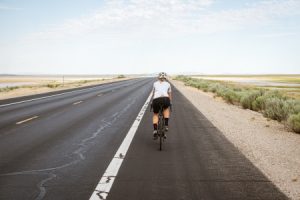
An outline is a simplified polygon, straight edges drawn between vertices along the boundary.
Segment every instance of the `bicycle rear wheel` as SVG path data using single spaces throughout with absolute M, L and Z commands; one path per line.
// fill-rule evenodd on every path
M 162 150 L 162 146 L 164 138 L 164 120 L 163 116 L 159 116 L 158 128 L 159 142 L 159 148 L 160 152 Z

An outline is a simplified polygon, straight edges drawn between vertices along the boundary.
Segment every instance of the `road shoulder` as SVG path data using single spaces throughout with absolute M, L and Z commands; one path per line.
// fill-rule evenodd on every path
M 182 82 L 171 80 L 172 84 L 183 94 L 190 100 L 192 104 L 212 122 L 225 136 L 231 142 L 257 167 L 279 188 L 291 199 L 300 199 L 300 142 L 300 135 L 287 131 L 283 125 L 273 120 L 269 121 L 259 113 L 250 110 L 246 110 L 234 105 L 230 105 L 220 100 L 216 100 L 211 94 L 203 92 L 194 88 L 185 86 Z

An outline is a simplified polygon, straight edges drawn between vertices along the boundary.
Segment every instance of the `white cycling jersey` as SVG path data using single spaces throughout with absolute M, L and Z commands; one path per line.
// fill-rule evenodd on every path
M 169 83 L 166 81 L 157 81 L 153 84 L 153 88 L 154 94 L 153 99 L 155 99 L 161 97 L 169 97 L 169 95 L 168 93 L 172 92 L 171 91 L 171 87 L 170 83 Z

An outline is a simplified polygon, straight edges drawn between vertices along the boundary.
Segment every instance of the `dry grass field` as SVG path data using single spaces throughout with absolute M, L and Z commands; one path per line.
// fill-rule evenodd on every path
M 108 76 L 0 76 L 0 100 L 5 99 L 23 96 L 55 91 L 69 89 L 73 88 L 86 86 L 99 84 L 109 82 L 127 79 L 131 77 L 126 77 L 122 75 L 118 75 L 112 76 L 106 75 Z

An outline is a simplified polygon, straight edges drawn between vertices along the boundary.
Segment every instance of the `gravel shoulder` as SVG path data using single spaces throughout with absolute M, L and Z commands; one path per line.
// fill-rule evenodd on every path
M 211 121 L 225 136 L 231 142 L 257 167 L 282 191 L 291 199 L 300 199 L 300 134 L 296 134 L 292 132 L 287 131 L 284 126 L 276 121 L 267 119 L 260 113 L 249 110 L 246 110 L 234 105 L 231 105 L 218 98 L 214 98 L 212 93 L 206 93 L 194 88 L 186 86 L 180 81 L 171 80 L 172 84 L 191 101 L 191 103 Z

